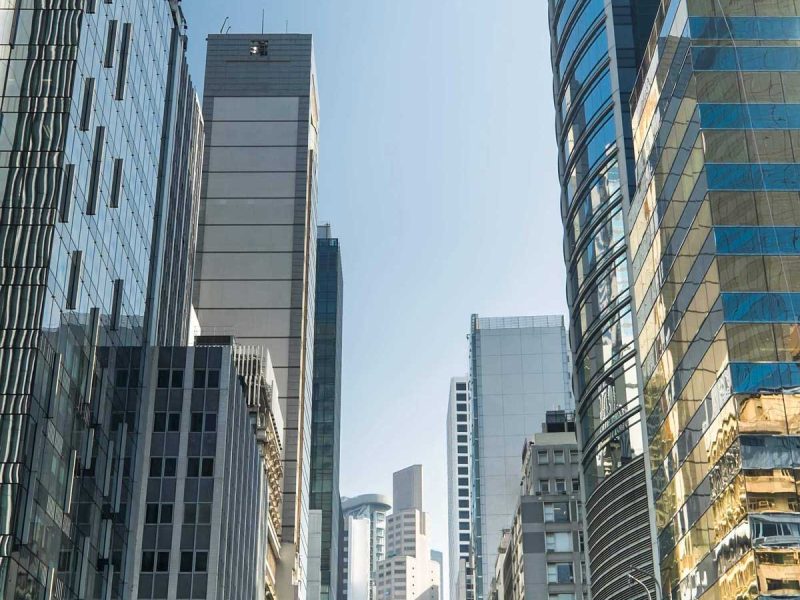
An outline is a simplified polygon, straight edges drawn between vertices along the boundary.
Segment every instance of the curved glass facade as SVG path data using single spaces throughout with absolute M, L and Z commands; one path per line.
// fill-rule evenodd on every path
M 654 496 L 662 598 L 666 600 L 800 598 L 800 336 L 800 243 L 800 121 L 797 117 L 800 98 L 800 8 L 796 4 L 741 0 L 675 0 L 665 3 L 658 37 L 652 40 L 652 61 L 643 67 L 634 114 L 637 190 L 630 211 L 632 271 Z
M 652 565 L 646 485 L 640 390 L 631 299 L 625 216 L 629 202 L 632 176 L 630 119 L 627 100 L 636 72 L 636 41 L 641 36 L 636 24 L 650 32 L 655 2 L 608 3 L 604 0 L 550 0 L 550 20 L 560 178 L 562 189 L 561 207 L 565 233 L 564 251 L 567 270 L 567 296 L 570 309 L 570 339 L 574 362 L 574 387 L 587 514 L 588 551 L 594 599 L 639 597 L 645 590 L 630 590 L 626 578 L 630 564 L 651 571 Z M 607 524 L 609 518 L 626 530 L 629 542 L 622 546 Z

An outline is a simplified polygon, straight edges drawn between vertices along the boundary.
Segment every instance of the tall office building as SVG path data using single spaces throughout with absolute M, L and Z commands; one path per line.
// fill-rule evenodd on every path
M 203 333 L 234 335 L 240 344 L 266 347 L 271 355 L 286 415 L 284 494 L 282 526 L 282 560 L 279 570 L 278 595 L 305 600 L 308 523 L 316 249 L 316 189 L 318 109 L 312 41 L 311 35 L 230 35 L 209 35 L 203 105 L 206 129 L 203 185 L 194 291 L 195 306 Z
M 377 564 L 376 584 L 377 588 L 377 598 L 381 600 L 439 600 L 441 587 L 440 572 L 441 563 L 433 560 L 428 532 L 428 516 L 423 509 L 423 472 L 422 465 L 414 465 L 393 473 L 393 512 L 386 519 L 386 557 Z
M 627 575 L 632 565 L 652 573 L 653 524 L 648 511 L 648 476 L 646 471 L 641 396 L 632 309 L 625 218 L 634 184 L 629 97 L 658 2 L 654 0 L 549 0 L 554 97 L 561 186 L 561 209 L 565 232 L 564 248 L 567 271 L 567 297 L 570 313 L 570 343 L 574 363 L 573 388 L 577 406 L 578 436 L 582 459 L 592 596 L 595 600 L 646 598 L 644 590 L 630 589 Z
M 583 513 L 580 492 L 580 467 L 574 420 L 574 414 L 563 411 L 552 411 L 547 413 L 541 433 L 535 433 L 525 446 L 522 457 L 521 486 L 517 509 L 507 529 L 498 541 L 501 551 L 498 556 L 490 599 L 524 600 L 528 598 L 545 598 L 549 600 L 584 600 L 589 598 L 588 581 L 584 556 L 584 536 Z
M 332 237 L 330 225 L 318 227 L 317 248 L 314 353 L 314 368 L 312 402 L 310 510 L 319 524 L 318 530 L 309 529 L 318 541 L 308 551 L 319 566 L 308 576 L 318 581 L 313 587 L 309 584 L 309 600 L 337 600 L 340 522 L 339 472 L 341 409 L 342 314 L 343 302 L 343 282 L 339 240 Z
M 442 552 L 437 550 L 432 549 L 430 555 L 431 560 L 433 561 L 438 569 L 439 573 L 440 588 L 439 589 L 439 600 L 445 600 L 442 592 L 445 579 L 444 578 L 444 557 Z
M 637 190 L 629 214 L 633 284 L 653 481 L 663 599 L 796 598 L 800 593 L 800 344 L 797 293 L 800 289 L 800 92 L 799 8 L 796 3 L 743 0 L 675 0 L 663 3 L 633 97 Z
M 277 557 L 280 551 L 278 531 L 280 504 L 279 482 L 283 430 L 278 391 L 270 359 L 261 349 L 236 346 L 231 337 L 198 338 L 196 347 L 157 347 L 149 349 L 143 362 L 144 379 L 141 389 L 141 460 L 137 468 L 132 509 L 131 598 L 151 598 L 225 600 L 231 598 L 274 599 Z
M 367 494 L 342 500 L 345 530 L 343 538 L 344 567 L 341 579 L 342 583 L 341 597 L 348 600 L 376 600 L 376 571 L 378 563 L 386 558 L 386 517 L 391 508 L 391 501 L 388 497 L 378 494 Z
M 547 410 L 553 408 L 566 408 L 572 406 L 567 340 L 563 317 L 555 316 L 483 318 L 473 315 L 471 320 L 470 345 L 470 385 L 472 405 L 472 542 L 474 549 L 476 598 L 487 598 L 497 554 L 497 544 L 503 530 L 507 528 L 515 511 L 519 494 L 520 455 L 528 437 L 539 431 Z
M 174 146 L 187 138 L 175 130 L 181 111 L 174 100 L 194 101 L 189 79 L 179 77 L 185 58 L 185 25 L 178 3 L 165 0 L 132 0 L 124 2 L 18 3 L 5 11 L 2 37 L 4 82 L 0 148 L 4 157 L 0 207 L 0 415 L 6 440 L 0 460 L 3 472 L 0 541 L 0 596 L 23 598 L 122 598 L 129 583 L 127 570 L 131 490 L 129 469 L 137 454 L 138 398 L 124 385 L 143 376 L 135 350 L 157 335 L 161 280 L 152 272 L 171 243 L 182 243 L 164 237 L 159 220 L 173 202 L 192 202 L 191 194 L 170 197 L 175 157 L 196 154 L 197 150 Z M 189 319 L 179 308 L 172 313 L 175 320 Z
M 472 574 L 470 565 L 471 539 L 471 511 L 470 507 L 471 487 L 470 475 L 471 463 L 471 413 L 468 395 L 468 387 L 469 377 L 451 377 L 450 384 L 446 426 L 447 432 L 448 519 L 449 549 L 449 600 L 473 600 L 474 595 Z

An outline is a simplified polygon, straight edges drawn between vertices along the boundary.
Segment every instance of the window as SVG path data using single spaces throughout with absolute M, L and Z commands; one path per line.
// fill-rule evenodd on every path
M 468 443 L 467 435 L 458 435 L 457 438 L 458 443 Z
M 170 369 L 159 369 L 157 376 L 157 388 L 168 388 L 170 379 Z
M 61 200 L 59 210 L 59 221 L 65 223 L 69 221 L 72 207 L 74 186 L 74 176 L 75 164 L 65 164 L 62 177 Z
M 549 480 L 543 479 L 538 481 L 538 491 L 543 494 L 546 494 L 550 492 L 550 489 Z
M 459 391 L 466 391 L 467 387 L 466 388 L 466 383 L 456 383 L 456 390 Z
M 95 215 L 97 208 L 97 202 L 99 191 L 105 147 L 105 127 L 99 125 L 95 131 L 95 135 L 87 196 L 86 215 Z
M 147 503 L 146 508 L 145 523 L 150 524 L 156 524 L 158 521 L 158 503 Z
M 117 26 L 118 24 L 116 20 L 112 20 L 108 22 L 107 36 L 103 66 L 106 68 L 113 68 L 115 51 Z
M 166 477 L 176 477 L 176 458 L 165 458 L 164 461 L 163 475 Z
M 468 467 L 458 467 L 458 475 L 468 475 Z
M 540 464 L 548 464 L 548 452 L 546 451 L 538 451 L 537 454 L 537 463 Z
M 459 524 L 459 529 L 462 530 L 469 530 L 470 526 L 468 522 L 462 522 L 460 523 Z
M 464 519 L 469 519 L 469 517 L 470 515 L 468 510 L 460 510 L 459 513 L 459 518 Z
M 217 415 L 214 413 L 207 413 L 205 416 L 205 432 L 215 432 L 217 423 Z
M 115 100 L 123 100 L 125 96 L 126 81 L 128 70 L 129 54 L 132 38 L 132 27 L 131 23 L 124 23 L 122 33 L 122 37 L 120 47 L 120 64 L 118 69 L 115 96 Z
M 71 259 L 70 272 L 67 286 L 66 303 L 66 309 L 73 310 L 77 309 L 80 283 L 80 278 L 82 267 L 82 252 L 76 250 L 71 253 Z
M 467 425 L 457 425 L 457 432 L 462 433 L 466 433 L 467 431 Z
M 566 481 L 563 479 L 556 479 L 555 482 L 555 487 L 556 493 L 560 493 L 561 494 L 566 493 L 567 490 L 566 485 Z
M 576 465 L 579 461 L 579 454 L 578 450 L 570 450 L 570 462 Z
M 141 572 L 153 572 L 155 567 L 155 552 L 151 551 L 145 551 L 142 553 L 141 568 Z
M 124 171 L 123 170 L 123 158 L 117 158 L 113 160 L 113 170 L 111 192 L 109 204 L 110 208 L 118 208 L 120 204 L 120 198 Z
M 468 464 L 468 457 L 464 456 L 458 456 L 458 464 L 463 464 L 461 465 Z
M 207 382 L 207 387 L 210 388 L 215 389 L 219 387 L 220 373 L 218 369 L 211 369 L 208 371 Z
M 149 477 L 160 477 L 162 472 L 162 459 L 159 457 L 151 457 L 150 462 Z
M 156 558 L 156 572 L 167 572 L 169 569 L 169 552 L 158 552 Z
M 162 504 L 160 508 L 160 523 L 165 524 L 172 523 L 173 519 L 173 504 L 169 503 L 165 504 Z
M 193 524 L 196 522 L 197 514 L 197 503 L 185 503 L 184 508 L 184 516 L 183 520 L 184 524 Z
M 200 470 L 200 458 L 189 458 L 187 461 L 187 477 L 198 477 Z
M 459 477 L 461 478 L 458 478 L 458 485 L 461 486 L 467 486 L 469 485 L 469 481 L 468 478 L 463 477 Z
M 111 321 L 110 324 L 112 330 L 118 331 L 122 309 L 124 283 L 124 279 L 115 279 L 113 284 L 112 307 Z
M 214 458 L 202 458 L 202 466 L 201 475 L 204 477 L 213 477 L 214 473 Z
M 85 78 L 84 83 L 83 94 L 79 127 L 80 131 L 88 131 L 90 126 L 91 118 L 93 107 L 95 91 L 95 78 Z
M 205 572 L 207 569 L 207 561 L 208 553 L 200 551 L 195 553 L 195 572 Z
M 183 369 L 173 369 L 171 379 L 171 387 L 176 388 L 183 388 Z
M 570 521 L 569 503 L 565 502 L 546 503 L 544 505 L 544 518 L 545 522 L 556 523 L 564 523 Z
M 178 432 L 180 429 L 180 413 L 170 413 L 168 416 L 167 430 L 170 432 Z
M 468 419 L 466 414 L 458 414 L 456 415 L 457 419 L 457 422 L 466 423 Z
M 469 508 L 469 501 L 467 500 L 459 500 L 458 505 L 459 503 L 459 508 Z
M 574 582 L 573 569 L 572 562 L 568 563 L 547 563 L 547 579 L 548 583 L 567 584 Z
M 545 544 L 546 550 L 556 552 L 572 552 L 572 535 L 568 532 L 557 532 L 553 533 L 549 532 L 545 534 Z
M 181 552 L 180 567 L 180 572 L 191 572 L 193 569 L 193 553 L 184 551 L 185 552 Z
M 580 480 L 577 478 L 573 479 L 572 480 L 572 491 L 575 492 L 579 492 L 580 490 Z
M 554 458 L 554 464 L 565 464 L 565 454 L 564 450 L 554 450 L 553 454 Z
M 467 406 L 464 402 L 464 404 L 457 404 L 457 411 L 460 412 L 466 412 L 467 410 Z
M 163 412 L 157 412 L 154 414 L 153 427 L 153 432 L 164 432 L 166 429 L 166 418 L 167 414 Z
M 190 432 L 202 432 L 203 426 L 203 412 L 191 412 L 191 421 Z
M 205 388 L 206 382 L 206 369 L 195 369 L 194 371 L 193 388 Z

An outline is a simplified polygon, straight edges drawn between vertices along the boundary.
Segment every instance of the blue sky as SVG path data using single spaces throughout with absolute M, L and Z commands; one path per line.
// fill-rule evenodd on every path
M 416 462 L 425 465 L 426 506 L 432 520 L 433 545 L 447 552 L 445 418 L 449 377 L 467 372 L 467 335 L 471 313 L 487 316 L 562 313 L 566 311 L 546 2 L 527 0 L 269 0 L 184 0 L 183 5 L 189 24 L 191 69 L 196 82 L 202 83 L 206 33 L 217 33 L 227 15 L 232 33 L 259 32 L 262 8 L 266 10 L 265 31 L 308 32 L 314 33 L 321 109 L 319 222 L 330 221 L 342 247 L 345 283 L 341 494 L 391 492 L 391 472 Z

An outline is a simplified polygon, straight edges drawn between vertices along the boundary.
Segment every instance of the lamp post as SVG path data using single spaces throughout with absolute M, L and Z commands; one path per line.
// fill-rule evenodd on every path
M 647 585 L 643 581 L 642 577 L 647 577 L 647 574 L 640 569 L 636 567 L 632 567 L 628 574 L 629 583 L 635 582 L 644 588 L 647 593 L 648 600 L 652 600 L 652 594 Z

